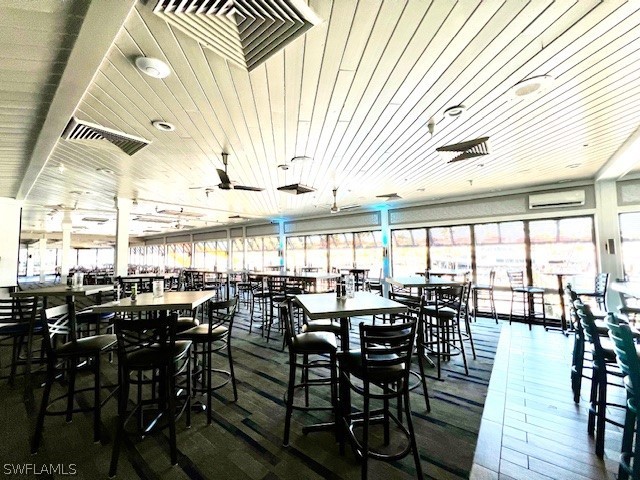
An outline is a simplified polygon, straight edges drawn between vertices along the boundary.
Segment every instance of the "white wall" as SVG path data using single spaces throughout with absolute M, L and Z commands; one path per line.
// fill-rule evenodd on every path
M 0 287 L 12 287 L 17 285 L 17 275 L 19 248 L 20 220 L 21 212 L 21 202 L 14 199 L 0 197 L 0 216 L 2 227 L 0 238 Z

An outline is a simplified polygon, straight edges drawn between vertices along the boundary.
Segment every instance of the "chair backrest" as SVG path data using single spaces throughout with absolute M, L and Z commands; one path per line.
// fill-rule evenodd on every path
M 436 301 L 435 306 L 437 310 L 442 307 L 448 307 L 456 310 L 458 317 L 464 305 L 465 296 L 467 288 L 466 287 L 467 284 L 462 284 L 453 286 L 443 287 L 436 289 Z
M 0 299 L 0 324 L 5 323 L 14 323 L 27 322 L 30 318 L 33 307 L 35 301 L 33 297 L 16 299 L 12 298 L 4 298 Z
M 583 304 L 579 299 L 574 304 L 577 314 L 580 319 L 581 325 L 583 329 L 586 341 L 590 342 L 593 347 L 593 360 L 594 366 L 603 369 L 605 368 L 605 354 L 601 344 L 600 339 L 595 321 L 589 305 Z
M 238 295 L 228 300 L 222 301 L 209 301 L 207 305 L 207 316 L 209 327 L 209 332 L 210 334 L 215 327 L 222 325 L 228 326 L 228 335 L 231 335 L 233 323 L 237 309 L 238 301 Z
M 286 288 L 286 277 L 273 276 L 275 277 L 267 277 L 267 281 L 269 293 L 270 296 L 277 295 L 284 295 Z
M 66 304 L 41 310 L 43 347 L 47 354 L 47 359 L 54 362 L 55 356 L 55 350 L 58 340 L 66 341 L 75 339 L 75 335 L 72 335 L 70 323 L 69 310 L 68 304 Z
M 595 285 L 594 292 L 598 295 L 605 296 L 606 294 L 608 283 L 609 273 L 598 273 L 595 278 Z
M 292 351 L 293 346 L 293 340 L 296 334 L 295 325 L 293 316 L 292 305 L 292 299 L 287 299 L 279 305 L 280 322 L 284 325 L 284 332 L 285 342 L 289 350 L 290 354 L 295 352 Z
M 386 375 L 393 370 L 393 367 L 403 367 L 394 374 L 396 380 L 408 382 L 416 329 L 416 321 L 408 321 L 408 322 L 374 326 L 360 323 L 359 327 L 361 350 L 361 360 L 364 374 L 363 381 L 375 380 L 381 374 Z M 387 381 L 393 380 L 387 377 Z
M 489 285 L 492 290 L 494 287 L 495 281 L 496 271 L 493 267 L 490 271 L 489 276 Z
M 572 285 L 569 282 L 565 287 L 565 296 L 567 301 L 567 305 L 569 305 L 570 312 L 570 316 L 576 330 L 579 330 L 579 334 L 583 336 L 581 323 L 576 311 L 575 302 L 579 300 L 577 293 L 573 289 Z
M 516 271 L 510 270 L 512 271 L 507 271 L 510 287 L 511 289 L 524 287 L 525 285 L 524 279 L 524 275 L 523 271 Z
M 163 316 L 160 312 L 150 312 L 146 318 L 136 318 L 116 317 L 114 324 L 118 347 L 118 363 L 126 368 L 129 362 L 129 355 L 137 350 L 150 347 L 160 350 L 161 354 L 157 357 L 167 365 L 173 364 L 173 353 L 175 349 L 176 330 L 178 315 L 177 311 Z
M 637 397 L 640 386 L 640 361 L 637 354 L 636 347 L 629 325 L 620 321 L 620 320 L 614 313 L 608 313 L 607 322 L 609 329 L 609 337 L 612 339 L 617 362 L 624 375 L 628 377 L 631 383 L 631 389 Z

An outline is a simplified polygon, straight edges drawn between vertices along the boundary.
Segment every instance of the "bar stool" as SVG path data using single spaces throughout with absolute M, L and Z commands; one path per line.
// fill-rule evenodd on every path
M 212 410 L 211 406 L 212 392 L 223 387 L 231 382 L 233 390 L 233 398 L 236 402 L 238 397 L 231 350 L 231 333 L 238 304 L 238 296 L 230 300 L 217 302 L 211 301 L 207 303 L 207 322 L 194 327 L 178 334 L 178 339 L 191 341 L 193 345 L 192 350 L 195 368 L 192 369 L 192 387 L 193 397 L 197 393 L 204 393 L 207 398 L 207 423 L 212 424 Z M 228 371 L 212 367 L 212 354 L 226 349 L 229 364 Z M 220 374 L 227 378 L 216 385 L 212 385 L 212 373 Z M 199 387 L 196 380 L 201 377 Z M 196 368 L 200 359 L 200 368 Z
M 368 459 L 391 461 L 399 460 L 412 452 L 418 479 L 423 477 L 411 413 L 409 389 L 409 375 L 417 322 L 412 321 L 398 324 L 375 326 L 359 324 L 361 350 L 339 353 L 340 371 L 340 396 L 343 425 L 356 454 L 362 461 L 362 478 L 366 479 L 368 475 Z M 388 447 L 391 437 L 391 421 L 408 441 L 406 447 L 399 451 L 389 453 L 370 447 L 370 425 L 380 423 L 384 424 L 383 444 Z M 364 405 L 361 412 L 351 412 L 350 391 L 362 396 Z M 397 399 L 399 415 L 394 415 L 390 408 L 390 402 Z M 371 400 L 382 400 L 383 409 L 371 409 Z M 399 418 L 404 406 L 407 426 L 404 426 Z M 340 435 L 340 452 L 344 453 L 345 437 Z M 361 441 L 354 430 L 362 426 Z M 359 381 L 352 381 L 351 376 Z
M 605 422 L 608 422 L 621 428 L 623 425 L 607 417 L 607 407 L 614 407 L 624 408 L 624 405 L 607 402 L 607 385 L 614 385 L 623 388 L 622 384 L 614 384 L 609 382 L 609 376 L 616 377 L 623 377 L 622 373 L 617 369 L 616 356 L 613 346 L 609 340 L 600 337 L 594 318 L 589 307 L 578 300 L 575 304 L 576 310 L 584 331 L 585 339 L 590 342 L 593 359 L 590 398 L 590 405 L 588 419 L 588 431 L 591 436 L 595 433 L 596 440 L 595 451 L 597 456 L 602 457 L 604 453 Z
M 507 271 L 512 294 L 509 321 L 511 325 L 514 311 L 514 303 L 522 303 L 522 314 L 525 321 L 526 320 L 531 331 L 533 321 L 538 318 L 542 319 L 543 326 L 546 328 L 546 319 L 544 295 L 544 289 L 539 287 L 525 285 L 524 280 L 524 275 L 522 271 Z M 536 313 L 536 307 L 540 309 L 540 313 Z
M 9 368 L 8 376 L 3 374 L 1 378 L 9 380 L 9 385 L 13 385 L 17 374 L 17 367 L 25 362 L 21 357 L 23 347 L 27 336 L 29 332 L 29 317 L 34 307 L 34 298 L 14 299 L 6 298 L 8 299 L 0 299 L 0 348 L 11 346 L 12 350 L 10 364 L 5 367 L 0 366 L 1 369 Z M 42 333 L 42 323 L 39 319 L 34 326 L 34 335 Z
M 608 285 L 609 273 L 600 273 L 596 275 L 595 279 L 594 290 L 577 290 L 576 292 L 579 297 L 590 297 L 594 299 L 597 305 L 601 310 L 606 311 L 606 296 Z
M 473 313 L 474 315 L 474 321 L 477 321 L 477 314 L 479 310 L 479 306 L 481 302 L 489 303 L 488 304 L 491 316 L 495 319 L 497 325 L 498 322 L 497 311 L 495 306 L 494 291 L 494 285 L 496 272 L 495 269 L 491 269 L 489 276 L 489 284 L 477 284 L 472 286 L 474 309 Z
M 114 388 L 104 400 L 101 399 L 101 390 L 108 387 L 102 387 L 100 380 L 100 356 L 113 348 L 116 343 L 116 336 L 111 334 L 99 335 L 76 339 L 75 332 L 71 331 L 69 305 L 65 304 L 60 306 L 49 308 L 42 312 L 42 324 L 43 346 L 46 352 L 47 366 L 45 385 L 31 448 L 32 453 L 37 453 L 42 437 L 45 416 L 56 416 L 65 415 L 67 422 L 71 422 L 73 413 L 93 411 L 94 442 L 100 441 L 101 408 L 118 389 Z M 76 389 L 75 381 L 78 365 L 81 359 L 85 359 L 94 376 L 94 387 Z M 61 373 L 66 373 L 68 382 L 66 393 L 49 401 L 53 383 L 61 378 Z M 74 407 L 73 403 L 76 394 L 88 391 L 93 391 L 94 399 L 92 407 Z M 50 410 L 56 403 L 66 399 L 67 407 L 63 410 Z M 64 343 L 58 344 L 59 337 L 65 337 Z
M 334 334 L 327 332 L 312 332 L 296 334 L 291 306 L 292 301 L 288 300 L 279 305 L 280 320 L 285 330 L 285 339 L 289 352 L 289 381 L 285 399 L 286 413 L 283 446 L 289 446 L 291 418 L 294 409 L 307 411 L 314 410 L 333 411 L 337 420 L 338 416 L 337 385 L 337 342 Z M 318 385 L 330 385 L 331 393 L 331 406 L 309 406 L 309 387 Z M 309 370 L 318 368 L 329 368 L 330 372 L 329 378 L 309 378 Z M 304 405 L 294 405 L 294 397 L 296 389 L 304 389 Z M 300 384 L 295 383 L 296 372 L 297 368 L 302 368 L 302 379 Z M 297 361 L 301 354 L 302 362 Z M 310 360 L 310 356 L 316 357 Z
M 628 325 L 623 323 L 613 314 L 609 312 L 608 319 L 609 335 L 613 342 L 617 362 L 625 377 L 625 386 L 627 397 L 625 418 L 623 431 L 618 480 L 627 480 L 630 474 L 632 479 L 640 479 L 640 434 L 636 434 L 634 443 L 634 432 L 640 432 L 640 417 L 638 410 L 640 403 L 640 362 L 632 333 Z

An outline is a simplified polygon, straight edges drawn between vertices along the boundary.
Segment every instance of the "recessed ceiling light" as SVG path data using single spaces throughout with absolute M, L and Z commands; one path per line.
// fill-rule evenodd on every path
M 171 72 L 170 68 L 166 63 L 161 60 L 155 58 L 145 57 L 141 56 L 136 58 L 135 63 L 138 69 L 145 74 L 154 78 L 164 78 L 168 76 Z
M 63 163 L 60 163 L 58 166 L 58 170 L 60 174 L 64 173 L 65 169 L 65 167 Z
M 174 131 L 176 127 L 172 124 L 168 122 L 160 120 L 157 120 L 152 122 L 152 124 L 156 129 L 167 132 L 168 131 Z
M 512 95 L 516 97 L 522 97 L 541 92 L 548 88 L 554 79 L 554 77 L 547 75 L 540 75 L 538 76 L 531 77 L 520 82 L 513 86 L 511 90 Z
M 112 170 L 107 168 L 100 167 L 95 170 L 98 172 L 112 175 L 116 173 Z
M 423 186 L 422 188 L 418 188 L 417 191 L 420 192 L 424 192 L 425 190 L 425 189 Z
M 453 118 L 458 118 L 463 115 L 466 111 L 466 107 L 463 105 L 458 105 L 447 108 L 444 112 L 444 116 L 447 116 Z
M 570 164 L 565 167 L 568 168 L 573 168 L 571 169 L 579 167 L 582 164 L 578 163 L 573 163 L 575 164 Z
M 286 170 L 285 171 L 289 169 L 290 167 L 290 165 L 285 163 L 283 164 L 281 164 L 276 167 L 282 170 Z

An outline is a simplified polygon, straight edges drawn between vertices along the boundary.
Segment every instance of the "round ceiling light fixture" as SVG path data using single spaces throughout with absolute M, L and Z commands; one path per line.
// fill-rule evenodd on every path
M 467 110 L 465 106 L 461 104 L 462 105 L 456 105 L 448 108 L 444 111 L 444 115 L 445 117 L 456 118 L 460 118 L 466 111 Z
M 285 163 L 277 166 L 277 168 L 278 168 L 285 171 L 289 170 L 290 166 L 290 165 Z
M 135 59 L 135 63 L 138 69 L 145 74 L 154 78 L 164 78 L 168 76 L 171 72 L 170 68 L 166 63 L 161 60 L 156 58 L 146 57 L 141 56 Z
M 539 75 L 523 80 L 512 87 L 511 92 L 514 97 L 523 97 L 531 95 L 531 94 L 540 93 L 546 90 L 554 80 L 554 77 L 547 75 Z
M 172 124 L 168 122 L 160 120 L 152 121 L 152 125 L 157 129 L 164 132 L 174 131 L 176 127 Z
M 106 174 L 111 175 L 115 174 L 115 172 L 108 168 L 100 167 L 96 169 L 97 172 Z

